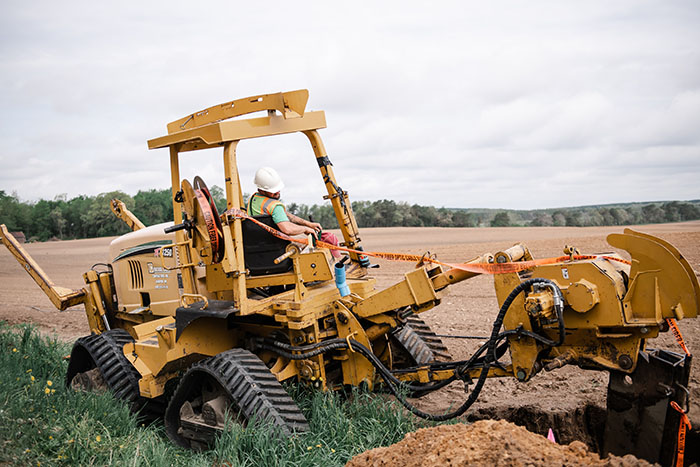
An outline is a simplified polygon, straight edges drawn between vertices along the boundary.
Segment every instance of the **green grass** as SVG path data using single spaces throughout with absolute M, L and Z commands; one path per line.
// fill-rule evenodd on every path
M 354 392 L 347 398 L 340 394 L 306 390 L 295 386 L 290 387 L 293 396 L 309 420 L 311 431 L 289 439 L 279 434 L 274 428 L 261 423 L 252 423 L 246 429 L 234 424 L 221 436 L 213 450 L 205 453 L 196 453 L 178 448 L 166 438 L 162 424 L 142 425 L 125 405 L 108 394 L 85 393 L 68 390 L 64 382 L 70 345 L 40 335 L 30 326 L 11 326 L 0 322 L 0 457 L 0 464 L 21 465 L 48 465 L 209 466 L 216 465 L 245 466 L 327 466 L 344 465 L 352 456 L 371 448 L 389 445 L 402 439 L 404 434 L 418 428 L 422 423 L 408 414 L 396 403 L 368 393 Z

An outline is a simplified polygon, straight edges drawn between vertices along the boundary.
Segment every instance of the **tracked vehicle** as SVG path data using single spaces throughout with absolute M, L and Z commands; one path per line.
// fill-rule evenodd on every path
M 607 237 L 612 246 L 630 253 L 631 263 L 616 253 L 583 256 L 570 247 L 560 259 L 536 260 L 522 244 L 460 264 L 439 263 L 428 257 L 419 258 L 399 283 L 379 291 L 371 274 L 370 253 L 364 251 L 347 192 L 340 188 L 319 133 L 326 125 L 323 111 L 306 112 L 307 90 L 248 97 L 212 107 L 167 124 L 167 134 L 147 142 L 150 149 L 168 149 L 170 161 L 174 223 L 145 226 L 116 199 L 111 208 L 134 230 L 110 243 L 110 265 L 96 266 L 84 274 L 86 288 L 76 291 L 56 287 L 2 226 L 2 240 L 60 310 L 82 302 L 92 334 L 74 343 L 66 383 L 83 389 L 105 385 L 142 413 L 163 416 L 168 437 L 184 447 L 201 448 L 211 444 L 229 416 L 244 425 L 252 416 L 270 420 L 288 434 L 306 430 L 309 424 L 280 382 L 295 381 L 326 391 L 356 386 L 392 391 L 411 412 L 437 421 L 464 414 L 489 377 L 512 377 L 525 382 L 541 371 L 569 365 L 611 372 L 607 451 L 631 453 L 667 464 L 673 453 L 680 416 L 668 406 L 671 400 L 686 408 L 690 357 L 646 347 L 648 342 L 676 320 L 697 317 L 700 295 L 696 274 L 675 247 L 658 238 L 630 230 Z M 237 166 L 237 145 L 242 140 L 297 132 L 307 136 L 340 228 L 342 260 L 334 260 L 327 245 L 308 239 L 291 239 L 278 232 L 270 217 L 247 217 Z M 440 304 L 443 289 L 482 273 L 492 273 L 500 310 L 494 312 L 493 332 L 470 360 L 452 361 L 447 348 L 419 316 Z M 219 214 L 204 181 L 197 176 L 192 182 L 180 178 L 180 157 L 196 157 L 197 150 L 221 148 L 227 210 Z M 460 380 L 469 388 L 466 401 L 451 414 L 427 414 L 412 406 L 405 393 L 417 397 Z

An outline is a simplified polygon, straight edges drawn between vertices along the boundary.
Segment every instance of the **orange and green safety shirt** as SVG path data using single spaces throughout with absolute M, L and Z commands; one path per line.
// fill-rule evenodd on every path
M 281 222 L 289 221 L 284 204 L 280 201 L 272 198 L 267 197 L 261 194 L 256 192 L 249 199 L 247 205 L 247 213 L 252 216 L 263 215 L 271 215 L 274 222 L 278 224 Z

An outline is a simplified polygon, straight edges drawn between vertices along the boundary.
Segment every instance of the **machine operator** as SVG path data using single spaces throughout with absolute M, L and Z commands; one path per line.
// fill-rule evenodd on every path
M 261 167 L 255 172 L 254 183 L 259 190 L 249 198 L 247 205 L 247 211 L 250 216 L 265 215 L 270 215 L 280 231 L 291 236 L 312 234 L 322 241 L 335 245 L 339 244 L 337 237 L 329 232 L 322 232 L 321 224 L 303 219 L 288 212 L 285 206 L 280 200 L 281 190 L 285 185 L 276 170 L 270 167 Z M 338 253 L 333 250 L 333 255 L 337 257 Z

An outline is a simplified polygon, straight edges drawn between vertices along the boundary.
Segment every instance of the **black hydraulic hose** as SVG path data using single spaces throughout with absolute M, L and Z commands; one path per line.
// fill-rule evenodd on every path
M 416 415 L 429 420 L 440 421 L 448 420 L 465 412 L 475 401 L 486 379 L 488 372 L 488 367 L 484 367 L 474 389 L 465 403 L 455 412 L 441 415 L 437 415 L 424 412 L 409 403 L 396 387 L 401 387 L 416 391 L 427 391 L 431 389 L 424 386 L 417 386 L 401 381 L 394 377 L 391 373 L 371 351 L 355 340 L 349 340 L 353 350 L 358 351 L 377 368 L 379 374 L 386 383 L 390 391 L 401 403 L 407 409 Z M 348 342 L 339 338 L 340 342 L 320 346 L 316 350 L 300 354 L 294 354 L 281 350 L 279 344 L 287 345 L 280 342 L 268 343 L 263 341 L 259 347 L 276 352 L 284 357 L 296 360 L 310 358 L 326 351 L 344 348 L 348 348 Z M 453 378 L 435 384 L 434 390 L 443 387 L 457 378 Z
M 497 361 L 495 353 L 495 344 L 498 339 L 494 340 L 498 333 L 502 325 L 506 313 L 515 298 L 527 288 L 539 283 L 545 285 L 551 289 L 554 295 L 555 309 L 557 314 L 559 338 L 555 341 L 543 337 L 529 331 L 521 330 L 506 331 L 508 335 L 520 332 L 524 336 L 531 337 L 547 346 L 558 346 L 563 343 L 565 335 L 565 329 L 563 315 L 563 300 L 561 292 L 556 283 L 548 279 L 540 278 L 532 278 L 518 284 L 510 293 L 504 302 L 494 323 L 492 331 L 491 337 L 487 343 L 488 350 L 487 354 L 491 355 L 492 361 Z
M 497 349 L 505 348 L 497 343 L 511 335 L 519 334 L 530 337 L 547 346 L 557 346 L 563 343 L 565 335 L 563 315 L 563 302 L 561 291 L 553 281 L 540 278 L 532 278 L 521 283 L 512 290 L 502 305 L 492 327 L 492 331 L 488 341 L 475 352 L 470 359 L 457 368 L 454 376 L 430 386 L 418 386 L 398 380 L 374 354 L 371 350 L 353 339 L 347 340 L 339 338 L 304 346 L 294 346 L 277 341 L 270 341 L 266 339 L 258 339 L 258 346 L 273 351 L 284 357 L 294 360 L 310 358 L 331 350 L 348 349 L 359 351 L 377 370 L 391 392 L 407 410 L 419 417 L 433 421 L 445 421 L 461 415 L 476 401 L 486 381 L 490 367 L 498 364 L 498 360 L 505 352 L 497 356 Z M 553 291 L 555 298 L 555 309 L 557 314 L 559 338 L 556 342 L 526 330 L 512 330 L 499 332 L 506 314 L 515 298 L 527 288 L 537 283 L 545 285 Z M 468 376 L 468 371 L 481 365 L 481 371 L 477 381 L 467 400 L 453 412 L 442 414 L 433 414 L 425 412 L 412 405 L 397 388 L 401 387 L 416 391 L 429 391 L 443 387 L 458 378 L 465 380 Z M 449 364 L 440 364 L 441 368 L 450 369 Z M 303 353 L 291 353 L 298 350 Z
M 331 350 L 348 349 L 347 342 L 344 338 L 337 338 L 317 343 L 303 346 L 295 346 L 278 341 L 273 341 L 265 339 L 258 339 L 256 343 L 262 348 L 275 352 L 284 357 L 294 360 L 299 360 L 313 357 Z M 450 379 L 428 384 L 424 383 L 418 384 L 407 383 L 396 378 L 393 374 L 371 351 L 361 344 L 354 340 L 351 340 L 353 350 L 357 347 L 360 351 L 380 372 L 384 372 L 395 384 L 400 385 L 414 391 L 431 391 L 439 389 L 445 386 L 456 379 L 456 377 Z M 440 369 L 452 369 L 456 367 L 456 362 L 439 362 Z M 284 348 L 286 352 L 279 350 Z M 293 351 L 302 353 L 290 353 Z M 429 365 L 432 369 L 434 365 Z
M 286 358 L 293 360 L 300 360 L 314 357 L 326 352 L 333 350 L 340 350 L 349 349 L 348 342 L 344 339 L 331 339 L 331 340 L 312 345 L 294 348 L 288 344 L 277 341 L 259 340 L 257 344 L 259 348 L 270 350 Z M 407 383 L 396 378 L 386 366 L 375 356 L 373 352 L 363 345 L 354 340 L 350 340 L 352 350 L 357 350 L 377 369 L 379 373 L 389 379 L 393 384 L 402 386 L 412 391 L 430 391 L 441 388 L 448 383 L 442 381 L 429 385 L 422 384 L 418 385 Z M 295 350 L 301 350 L 305 348 L 310 351 L 299 353 L 293 353 L 282 349 Z
M 505 316 L 511 304 L 522 291 L 534 284 L 543 282 L 552 288 L 554 292 L 559 294 L 555 299 L 558 314 L 560 335 L 559 341 L 554 345 L 560 345 L 564 340 L 563 311 L 563 300 L 561 300 L 561 293 L 556 285 L 548 279 L 533 278 L 522 282 L 512 290 L 501 307 L 493 326 L 490 338 L 486 345 L 487 352 L 483 359 L 483 366 L 476 384 L 466 401 L 458 408 L 452 412 L 440 415 L 426 413 L 413 406 L 407 401 L 390 386 L 390 390 L 405 407 L 414 414 L 432 421 L 444 421 L 462 415 L 476 400 L 484 384 L 491 366 L 497 363 L 496 349 L 497 342 L 506 336 L 499 332 Z M 458 375 L 462 377 L 466 376 L 468 371 L 478 357 L 481 351 L 477 351 L 462 368 L 458 369 Z

